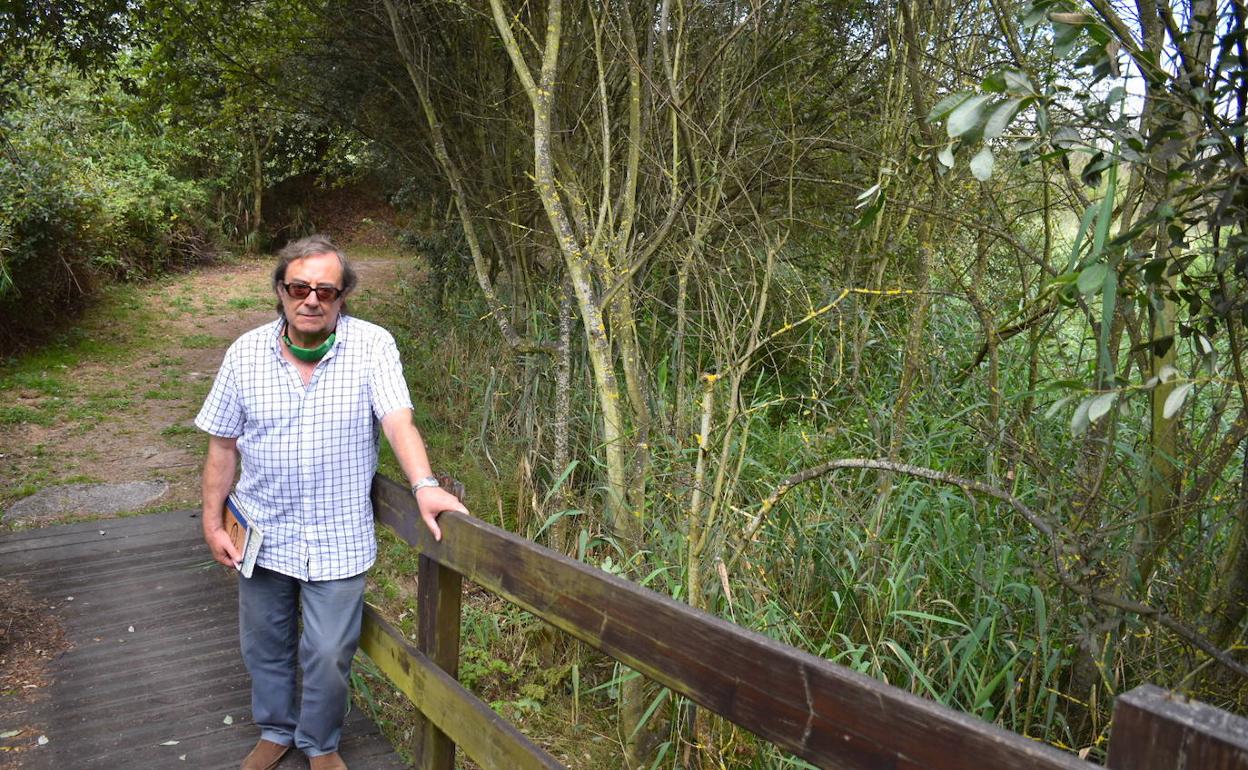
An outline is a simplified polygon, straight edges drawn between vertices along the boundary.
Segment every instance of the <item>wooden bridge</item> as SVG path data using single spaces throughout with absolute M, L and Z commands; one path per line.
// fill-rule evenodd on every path
M 1095 765 L 756 634 L 459 513 L 441 517 L 445 540 L 436 544 L 418 520 L 408 489 L 378 477 L 373 495 L 379 521 L 420 551 L 418 585 L 419 645 L 412 645 L 369 608 L 360 647 L 423 712 L 415 765 L 423 770 L 452 770 L 457 747 L 485 769 L 561 768 L 559 763 L 456 682 L 462 576 L 511 601 L 660 683 L 821 768 L 900 770 L 978 768 L 1091 770 Z M 18 715 L 0 697 L 0 732 L 17 725 L 40 725 L 49 742 L 21 753 L 23 768 L 233 768 L 257 736 L 249 721 L 247 680 L 237 655 L 234 577 L 207 562 L 194 513 L 181 512 L 49 528 L 0 537 L 0 577 L 23 579 L 61 617 L 73 646 L 56 664 L 47 695 Z M 1248 770 L 1248 720 L 1145 686 L 1117 698 L 1108 764 L 1115 770 Z M 344 731 L 343 755 L 354 770 L 405 766 L 365 718 L 355 713 Z M 307 767 L 294 752 L 281 767 Z
M 237 648 L 237 577 L 211 561 L 203 544 L 198 512 L 180 511 L 29 530 L 0 537 L 0 578 L 19 579 L 62 625 L 71 647 L 52 666 L 50 687 L 28 699 L 0 695 L 0 733 L 22 728 L 21 735 L 6 743 L 23 743 L 22 752 L 0 753 L 0 768 L 10 759 L 24 770 L 168 770 L 172 768 L 235 770 L 259 735 L 251 722 L 249 682 Z M 368 718 L 355 711 L 345 727 L 342 753 L 354 770 L 401 768 L 406 766 Z M 290 752 L 280 766 L 284 770 L 308 767 L 301 754 Z M 35 743 L 40 735 L 48 738 L 45 745 Z

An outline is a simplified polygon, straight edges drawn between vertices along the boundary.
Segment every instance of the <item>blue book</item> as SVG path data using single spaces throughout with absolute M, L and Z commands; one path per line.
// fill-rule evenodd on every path
M 224 522 L 226 530 L 236 548 L 242 555 L 242 560 L 234 565 L 245 579 L 252 576 L 263 538 L 263 531 L 253 523 L 233 493 L 226 497 Z

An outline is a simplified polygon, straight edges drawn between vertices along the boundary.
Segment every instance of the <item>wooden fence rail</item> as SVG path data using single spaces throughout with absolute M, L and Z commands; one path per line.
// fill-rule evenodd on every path
M 770 639 L 462 514 L 444 513 L 439 521 L 445 537 L 436 543 L 421 522 L 408 489 L 378 475 L 372 490 L 376 518 L 419 551 L 418 601 L 419 643 L 414 647 L 372 609 L 367 613 L 360 648 L 410 697 L 424 716 L 417 761 L 421 770 L 452 770 L 456 745 L 485 768 L 557 768 L 562 766 L 455 681 L 458 663 L 461 582 L 464 576 L 661 684 L 818 767 L 851 769 L 952 770 L 956 768 L 1083 769 L 1097 767 L 1076 757 Z M 1144 687 L 1118 698 L 1108 766 L 1117 770 L 1158 770 L 1163 767 L 1248 770 L 1248 720 L 1203 705 L 1180 702 L 1157 688 Z M 1166 756 L 1175 760 L 1162 765 L 1150 758 Z M 1204 758 L 1200 764 L 1184 764 L 1188 756 Z

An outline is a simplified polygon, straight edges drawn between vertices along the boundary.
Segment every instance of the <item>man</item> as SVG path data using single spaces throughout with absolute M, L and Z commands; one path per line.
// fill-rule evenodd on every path
M 264 535 L 252 578 L 239 580 L 239 619 L 242 656 L 252 679 L 252 715 L 262 738 L 241 764 L 241 770 L 271 770 L 294 744 L 308 756 L 312 770 L 346 770 L 337 748 L 348 703 L 349 668 L 359 640 L 366 572 L 377 553 L 369 491 L 377 464 L 379 423 L 410 482 L 426 527 L 440 540 L 436 517 L 442 510 L 468 511 L 433 478 L 422 439 L 412 422 L 410 400 L 394 339 L 383 328 L 345 314 L 345 300 L 358 280 L 343 253 L 322 235 L 291 242 L 280 252 L 272 279 L 280 318 L 241 336 L 229 348 L 196 423 L 210 438 L 202 479 L 203 535 L 216 561 L 232 568 L 242 558 L 223 528 L 223 505 L 234 479 L 238 456 L 243 464 L 235 495 Z M 302 670 L 302 693 L 296 692 L 296 661 Z

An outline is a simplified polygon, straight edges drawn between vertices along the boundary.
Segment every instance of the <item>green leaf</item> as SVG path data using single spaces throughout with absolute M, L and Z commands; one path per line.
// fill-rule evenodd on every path
M 1180 411 L 1195 383 L 1189 382 L 1175 388 L 1166 398 L 1163 407 L 1162 414 L 1164 419 L 1171 419 Z
M 1088 413 L 1088 419 L 1090 423 L 1095 422 L 1109 412 L 1118 396 L 1119 391 L 1110 391 L 1097 396 L 1089 402 Z
M 1073 434 L 1081 434 L 1090 425 L 1089 414 L 1089 410 L 1091 402 L 1094 398 L 1087 398 L 1080 403 L 1073 414 L 1070 423 L 1070 427 Z
M 1082 144 L 1082 138 L 1076 129 L 1070 126 L 1063 125 L 1056 128 L 1053 132 L 1051 140 L 1051 144 L 1056 148 L 1067 149 L 1078 146 Z
M 974 177 L 981 182 L 986 182 L 991 178 L 994 162 L 993 155 L 989 147 L 983 146 L 980 150 L 970 161 L 970 169 Z
M 1083 26 L 1068 24 L 1053 18 L 1052 23 L 1054 34 L 1053 40 L 1054 54 L 1059 58 L 1065 58 L 1071 53 L 1080 36 Z
M 960 103 L 949 115 L 946 126 L 949 138 L 957 138 L 971 131 L 980 123 L 983 109 L 992 97 L 988 94 L 980 94 L 971 97 Z
M 939 162 L 947 168 L 952 168 L 954 165 L 954 158 L 953 149 L 956 142 L 951 142 L 941 149 L 937 156 Z
M 934 123 L 944 119 L 947 116 L 957 107 L 973 95 L 972 93 L 963 91 L 951 94 L 938 101 L 929 112 L 927 119 L 927 123 Z
M 534 540 L 538 538 L 557 521 L 566 517 L 572 517 L 581 515 L 584 511 L 577 509 L 568 509 L 553 513 L 549 516 L 533 536 Z
M 1022 26 L 1027 29 L 1034 27 L 1039 24 L 1047 18 L 1047 10 L 1046 5 L 1032 2 L 1024 10 L 1024 14 L 1022 20 Z
M 1003 73 L 1007 90 L 1012 93 L 1017 93 L 1027 95 L 1035 95 L 1036 89 L 1026 74 L 1018 70 L 1006 69 Z
M 543 506 L 549 503 L 578 465 L 579 460 L 572 460 L 564 470 L 556 481 L 547 493 L 543 501 Z
M 985 124 L 983 132 L 985 139 L 995 139 L 1002 134 L 1019 110 L 1024 100 L 1020 98 L 1013 98 L 1005 101 L 993 107 Z
M 981 81 L 980 88 L 982 91 L 994 93 L 1003 93 L 1006 89 L 1006 80 L 1003 71 L 997 71 L 990 74 Z
M 1080 273 L 1077 282 L 1077 288 L 1081 294 L 1088 295 L 1100 291 L 1104 286 L 1109 267 L 1106 263 L 1095 263 L 1083 269 Z
M 1054 288 L 1064 287 L 1077 281 L 1078 275 L 1076 272 L 1070 271 L 1058 275 L 1047 282 L 1043 287 L 1042 294 Z M 1079 384 L 1082 388 L 1082 383 Z
M 1089 22 L 1091 20 L 1082 13 L 1074 12 L 1054 12 L 1049 14 L 1049 20 L 1068 25 L 1081 25 Z
M 909 617 L 941 623 L 963 628 L 970 631 L 970 627 L 965 623 L 959 620 L 945 617 L 925 612 L 912 610 L 896 610 L 890 613 L 890 616 L 894 616 Z
M 1054 402 L 1045 413 L 1044 418 L 1049 419 L 1056 415 L 1058 411 L 1074 398 L 1072 397 L 1074 396 L 1068 395 Z
M 862 193 L 858 195 L 856 200 L 860 201 L 857 207 L 861 207 L 862 205 L 866 205 L 866 201 L 877 192 L 878 192 L 881 187 L 881 183 L 877 183 Z

